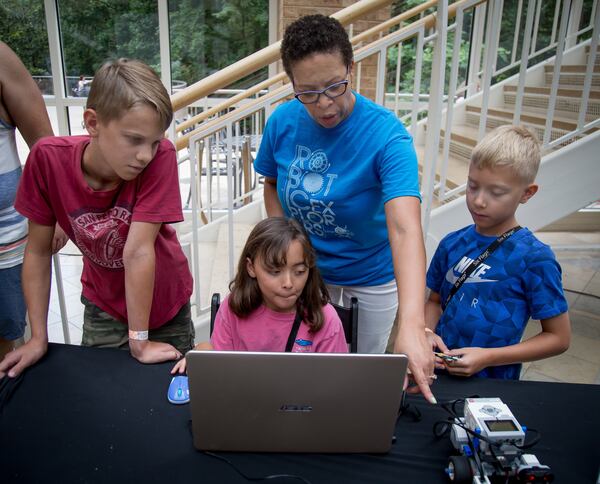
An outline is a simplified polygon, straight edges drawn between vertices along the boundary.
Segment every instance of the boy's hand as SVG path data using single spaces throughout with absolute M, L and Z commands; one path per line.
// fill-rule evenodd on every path
M 146 340 L 142 341 L 134 340 L 129 340 L 130 352 L 133 357 L 142 363 L 149 364 L 181 359 L 182 354 L 170 344 L 166 343 Z
M 436 352 L 437 349 L 444 353 L 448 353 L 450 351 L 443 341 L 441 337 L 434 332 L 426 331 L 426 336 L 431 345 L 432 352 Z M 445 369 L 446 367 L 442 359 L 436 356 L 435 361 L 435 369 Z
M 474 347 L 468 347 L 451 350 L 446 353 L 452 356 L 461 356 L 457 361 L 448 361 L 444 363 L 447 371 L 453 375 L 466 377 L 471 376 L 490 365 L 487 357 L 489 352 L 486 348 Z
M 34 364 L 46 353 L 48 344 L 47 340 L 43 340 L 36 338 L 32 338 L 22 346 L 8 353 L 0 363 L 0 378 L 4 377 L 7 372 L 10 378 L 17 377 L 20 373 L 28 367 Z

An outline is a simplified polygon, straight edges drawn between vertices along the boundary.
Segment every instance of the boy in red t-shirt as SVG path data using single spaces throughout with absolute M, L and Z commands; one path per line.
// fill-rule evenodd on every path
M 45 138 L 33 146 L 24 171 L 15 204 L 16 209 L 29 219 L 29 239 L 26 247 L 23 268 L 23 285 L 33 336 L 25 345 L 10 353 L 0 364 L 0 378 L 7 372 L 12 378 L 42 357 L 47 349 L 47 320 L 51 270 L 52 240 L 56 221 L 83 253 L 82 300 L 85 306 L 82 346 L 129 347 L 132 355 L 144 364 L 178 359 L 193 346 L 194 333 L 189 301 L 192 290 L 192 278 L 184 255 L 173 228 L 166 224 L 183 220 L 175 148 L 163 135 L 174 116 L 169 95 L 154 71 L 140 61 L 122 59 L 104 64 L 94 76 L 84 114 L 84 122 L 89 135 Z

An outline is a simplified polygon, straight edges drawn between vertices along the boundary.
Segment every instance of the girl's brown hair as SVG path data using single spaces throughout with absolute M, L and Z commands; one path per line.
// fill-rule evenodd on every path
M 304 263 L 308 267 L 309 275 L 305 286 L 296 304 L 299 312 L 313 333 L 320 330 L 324 322 L 322 307 L 329 302 L 329 294 L 316 265 L 316 254 L 305 231 L 296 220 L 283 217 L 272 217 L 259 222 L 251 232 L 240 256 L 236 276 L 229 286 L 231 293 L 229 297 L 229 307 L 239 317 L 246 317 L 263 303 L 262 294 L 255 278 L 250 277 L 247 270 L 247 258 L 255 264 L 258 258 L 268 267 L 280 267 L 286 264 L 286 254 L 292 241 L 299 241 L 302 246 L 304 255 Z

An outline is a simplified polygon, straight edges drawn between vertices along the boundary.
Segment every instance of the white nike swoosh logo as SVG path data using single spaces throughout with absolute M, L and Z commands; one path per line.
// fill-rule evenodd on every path
M 455 275 L 453 269 L 451 268 L 447 271 L 445 279 L 451 284 L 455 284 L 459 277 Z M 493 282 L 497 282 L 497 280 L 483 279 L 481 279 L 469 277 L 464 283 L 474 283 Z

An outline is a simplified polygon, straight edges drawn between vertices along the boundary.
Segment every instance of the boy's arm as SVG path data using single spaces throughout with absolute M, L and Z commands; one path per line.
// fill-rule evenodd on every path
M 446 353 L 450 351 L 440 336 L 434 333 L 442 314 L 440 294 L 430 289 L 430 293 L 428 299 L 425 304 L 425 321 L 427 337 L 432 347 L 432 351 L 440 351 Z M 439 357 L 435 357 L 435 369 L 443 369 L 445 368 L 442 361 Z
M 442 314 L 440 294 L 430 289 L 430 293 L 428 299 L 425 304 L 425 323 L 426 327 L 434 331 L 437 325 Z
M 148 331 L 155 279 L 155 241 L 161 226 L 161 223 L 150 223 L 133 221 L 131 225 L 125 245 L 123 255 L 125 274 L 125 292 L 129 329 L 135 331 Z M 142 341 L 129 339 L 129 344 L 132 355 L 142 363 L 154 363 L 181 358 L 181 353 L 171 345 L 166 343 L 154 342 L 147 340 Z
M 464 348 L 452 350 L 448 354 L 455 355 L 463 355 L 460 359 L 447 365 L 449 373 L 462 376 L 470 376 L 486 367 L 504 365 L 538 360 L 559 354 L 567 350 L 570 343 L 571 331 L 570 320 L 567 312 L 551 318 L 541 320 L 542 332 L 526 340 L 514 345 L 497 348 Z
M 47 351 L 48 338 L 47 331 L 47 320 L 50 290 L 52 246 L 52 241 L 54 233 L 54 226 L 44 226 L 29 220 L 29 234 L 24 256 L 22 275 L 22 285 L 28 312 L 32 335 L 31 339 L 22 346 L 7 354 L 0 364 L 0 379 L 7 370 L 10 377 L 16 377 L 26 368 L 36 363 Z

